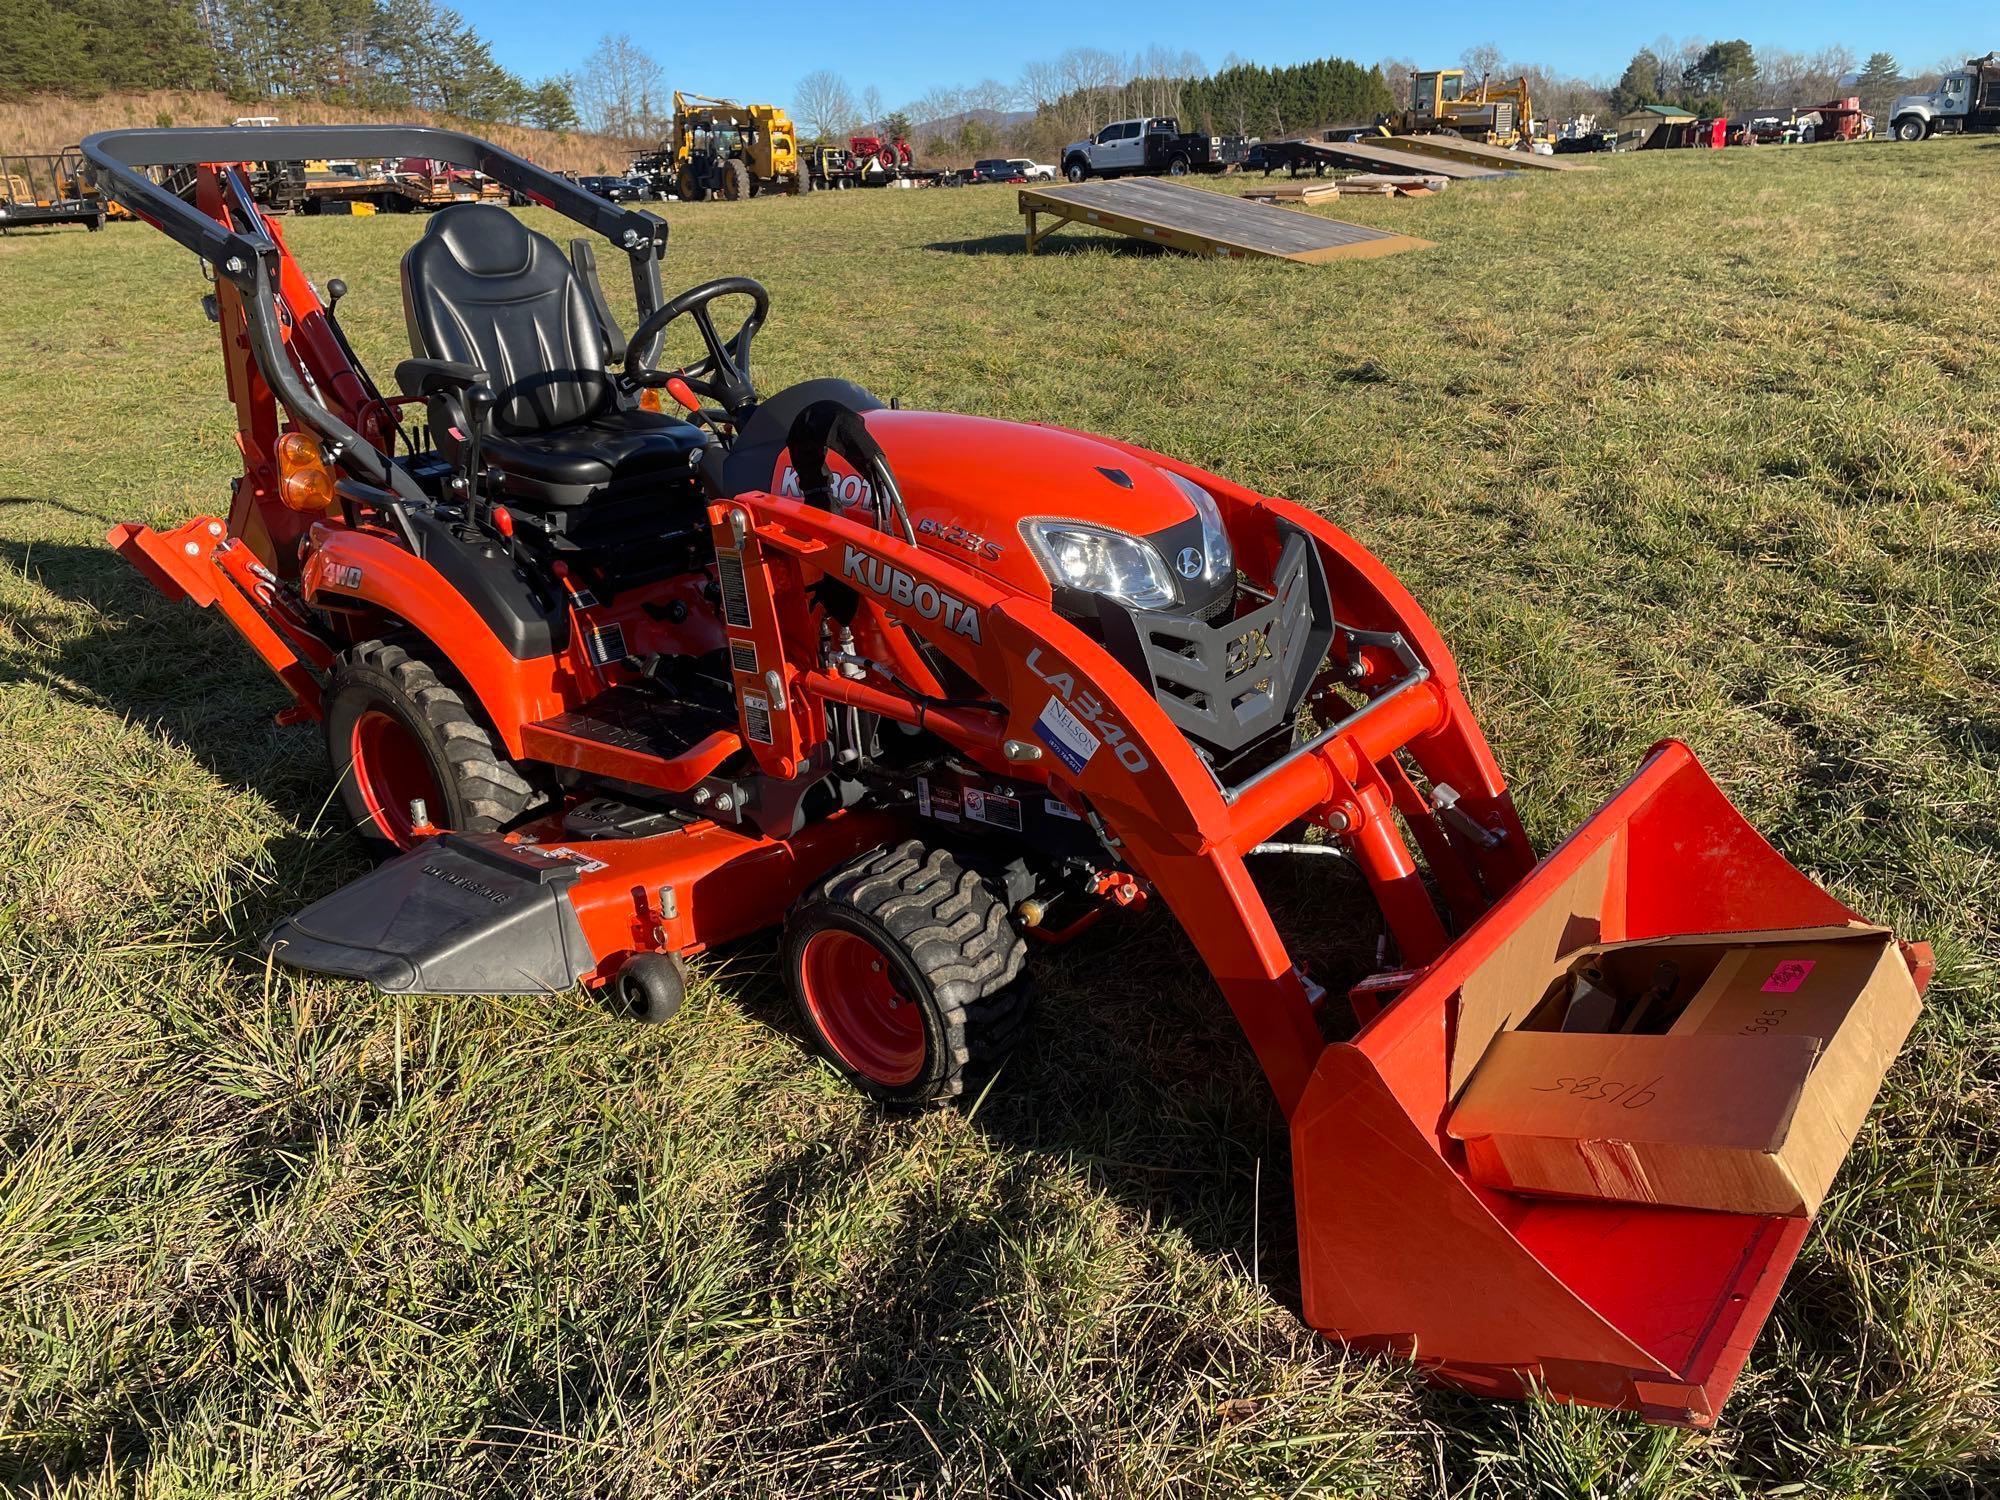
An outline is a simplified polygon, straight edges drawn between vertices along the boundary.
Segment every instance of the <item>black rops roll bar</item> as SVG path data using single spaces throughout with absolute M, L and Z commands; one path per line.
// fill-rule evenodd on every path
M 233 193 L 231 207 L 240 227 L 228 229 L 138 169 L 145 167 L 308 159 L 428 159 L 476 171 L 602 235 L 629 257 L 638 312 L 642 320 L 663 303 L 660 269 L 668 236 L 668 224 L 651 213 L 617 207 L 552 172 L 469 134 L 432 127 L 328 125 L 320 126 L 118 130 L 93 134 L 80 144 L 105 197 L 118 202 L 206 261 L 243 294 L 250 343 L 260 371 L 294 422 L 319 436 L 342 467 L 406 500 L 422 502 L 423 494 L 413 481 L 310 393 L 285 354 L 275 304 L 280 253 L 255 205 Z

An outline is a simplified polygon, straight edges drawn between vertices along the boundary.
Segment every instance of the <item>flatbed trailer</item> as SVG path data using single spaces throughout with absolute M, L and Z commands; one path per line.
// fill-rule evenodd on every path
M 1500 175 L 1506 168 L 1472 164 L 1396 149 L 1385 142 L 1320 142 L 1299 140 L 1262 143 L 1267 171 L 1283 169 L 1292 177 L 1309 170 L 1317 177 L 1332 169 L 1353 168 L 1415 176 L 1440 176 L 1462 181 Z
M 320 214 L 362 204 L 379 212 L 427 212 L 459 202 L 484 200 L 505 201 L 505 191 L 447 173 L 384 170 L 379 168 L 360 176 L 308 174 L 303 186 L 302 210 L 309 214 Z
M 63 171 L 63 158 L 60 153 L 0 155 L 0 231 L 21 227 L 45 225 L 80 224 L 92 231 L 101 228 L 107 216 L 103 201 L 84 198 Z
M 1384 136 L 1385 144 L 1393 143 L 1394 149 L 1475 165 L 1485 165 L 1501 171 L 1512 170 L 1574 171 L 1595 169 L 1587 165 L 1527 151 L 1496 146 L 1459 137 L 1439 134 Z

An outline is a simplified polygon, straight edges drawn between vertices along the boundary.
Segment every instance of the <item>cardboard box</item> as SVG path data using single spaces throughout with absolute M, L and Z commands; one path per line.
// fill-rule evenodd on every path
M 1669 943 L 1619 946 L 1713 958 L 1713 966 L 1667 1035 L 1626 1035 L 1507 1030 L 1491 1038 L 1447 1123 L 1447 1132 L 1466 1146 L 1468 1174 L 1477 1183 L 1518 1192 L 1788 1215 L 1812 1213 L 1824 1197 L 1921 1005 L 1896 942 L 1880 929 L 1822 929 L 1809 934 L 1704 935 Z

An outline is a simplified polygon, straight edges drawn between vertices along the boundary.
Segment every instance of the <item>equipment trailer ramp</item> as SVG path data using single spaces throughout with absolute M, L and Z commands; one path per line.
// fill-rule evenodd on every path
M 1542 170 L 1560 172 L 1597 169 L 1592 165 L 1479 142 L 1453 135 L 1429 134 L 1392 137 L 1396 149 L 1502 170 Z
M 1373 258 L 1432 246 L 1432 242 L 1391 231 L 1368 228 L 1147 177 L 1020 190 L 1019 207 L 1027 222 L 1027 249 L 1031 252 L 1066 223 L 1086 224 L 1202 256 L 1228 259 L 1275 258 L 1313 265 L 1339 259 Z M 1038 225 L 1044 213 L 1057 221 L 1045 230 Z
M 1382 143 L 1286 141 L 1265 144 L 1266 155 L 1281 155 L 1291 159 L 1277 164 L 1286 169 L 1327 167 L 1356 166 L 1408 175 L 1432 175 L 1467 180 L 1498 176 L 1512 168 L 1469 164 L 1429 155 L 1400 151 Z

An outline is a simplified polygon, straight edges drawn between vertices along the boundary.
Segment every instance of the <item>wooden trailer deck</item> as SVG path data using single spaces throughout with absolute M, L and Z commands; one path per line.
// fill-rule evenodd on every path
M 1500 147 L 1455 136 L 1429 134 L 1392 137 L 1397 150 L 1474 165 L 1484 165 L 1500 171 L 1518 170 L 1572 171 L 1592 169 L 1589 165 L 1562 158 Z
M 1458 181 L 1498 176 L 1505 168 L 1454 161 L 1436 156 L 1398 150 L 1386 143 L 1287 141 L 1278 144 L 1287 151 L 1295 151 L 1312 162 L 1324 162 L 1328 165 L 1362 166 L 1375 170 L 1414 175 L 1444 176 Z
M 1019 208 L 1025 219 L 1029 252 L 1066 223 L 1085 224 L 1211 258 L 1277 258 L 1306 264 L 1383 256 L 1432 246 L 1432 242 L 1150 178 L 1127 178 L 1019 191 Z M 1056 220 L 1048 228 L 1039 227 L 1044 214 Z

